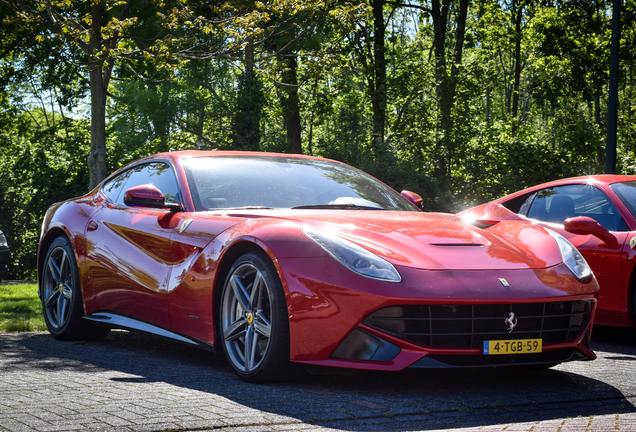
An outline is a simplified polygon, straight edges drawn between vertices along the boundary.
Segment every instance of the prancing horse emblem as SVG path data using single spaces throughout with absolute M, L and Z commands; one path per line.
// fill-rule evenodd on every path
M 508 332 L 511 333 L 516 326 L 517 324 L 517 320 L 514 312 L 511 312 L 508 318 L 506 318 L 505 323 L 508 327 Z

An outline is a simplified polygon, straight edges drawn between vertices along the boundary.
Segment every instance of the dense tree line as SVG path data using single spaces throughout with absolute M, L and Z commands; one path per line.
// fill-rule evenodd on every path
M 426 210 L 454 211 L 550 179 L 603 172 L 612 10 L 610 0 L 369 0 L 186 2 L 124 0 L 92 2 L 0 0 L 0 225 L 14 251 L 16 277 L 33 277 L 38 231 L 44 211 L 51 203 L 87 192 L 109 172 L 138 157 L 160 151 L 191 148 L 255 150 L 311 154 L 344 161 L 373 174 L 398 190 L 409 189 L 423 195 Z M 623 1 L 619 88 L 618 173 L 636 173 L 636 85 L 634 71 L 636 36 L 636 0 Z

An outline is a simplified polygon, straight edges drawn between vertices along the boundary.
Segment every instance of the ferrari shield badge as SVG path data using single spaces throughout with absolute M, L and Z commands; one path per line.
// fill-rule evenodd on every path
M 179 233 L 183 233 L 188 227 L 191 223 L 192 223 L 193 219 L 185 219 L 181 224 L 179 228 Z
M 506 279 L 504 278 L 499 278 L 500 283 L 505 287 L 510 287 L 510 286 Z
M 630 248 L 633 249 L 636 245 L 636 237 L 634 237 L 630 239 Z

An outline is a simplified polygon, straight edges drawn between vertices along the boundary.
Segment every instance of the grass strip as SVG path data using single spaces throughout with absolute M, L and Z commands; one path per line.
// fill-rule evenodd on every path
M 47 331 L 42 312 L 42 305 L 40 300 L 37 295 L 37 283 L 26 283 L 10 284 L 4 283 L 0 285 L 0 333 L 17 332 Z

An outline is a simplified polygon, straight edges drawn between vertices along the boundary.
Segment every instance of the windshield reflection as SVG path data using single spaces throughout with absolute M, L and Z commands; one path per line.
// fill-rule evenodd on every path
M 363 172 L 344 164 L 326 160 L 278 157 L 237 156 L 208 157 L 190 158 L 182 161 L 197 211 L 237 208 L 288 208 L 314 206 L 337 209 L 373 209 L 407 211 L 419 211 L 399 194 Z

